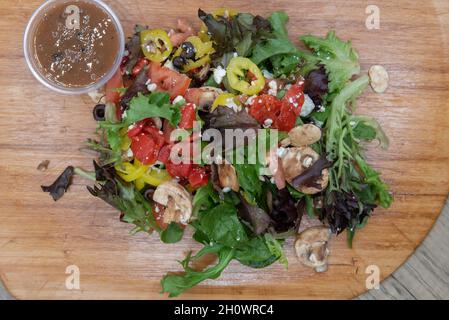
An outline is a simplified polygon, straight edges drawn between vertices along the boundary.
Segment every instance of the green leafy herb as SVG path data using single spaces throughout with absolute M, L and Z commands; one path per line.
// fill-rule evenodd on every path
M 336 36 L 334 31 L 330 31 L 324 39 L 323 38 L 310 35 L 300 37 L 301 40 L 310 48 L 314 51 L 315 56 L 318 60 L 320 64 L 324 65 L 329 78 L 329 92 L 331 93 L 340 91 L 354 75 L 357 75 L 360 71 L 360 66 L 358 62 L 358 53 L 353 49 L 350 41 L 345 42 L 341 40 Z
M 155 92 L 148 95 L 139 94 L 131 100 L 130 107 L 126 112 L 126 116 L 124 120 L 124 125 L 128 126 L 143 119 L 154 117 L 158 117 L 166 119 L 175 127 L 178 125 L 181 115 L 179 105 L 171 105 L 168 93 L 159 92 Z
M 278 258 L 280 263 L 287 269 L 288 269 L 288 262 L 287 258 L 284 253 L 282 246 L 279 240 L 275 239 L 270 233 L 266 233 L 264 236 L 265 242 L 269 250 L 274 256 Z
M 184 229 L 177 223 L 171 222 L 166 229 L 161 232 L 161 240 L 165 243 L 174 243 L 179 242 L 182 238 L 184 233 Z

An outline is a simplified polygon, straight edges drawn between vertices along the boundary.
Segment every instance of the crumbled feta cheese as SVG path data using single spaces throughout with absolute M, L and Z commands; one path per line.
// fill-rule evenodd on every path
M 314 104 L 312 99 L 306 94 L 304 96 L 304 103 L 301 110 L 300 116 L 303 117 L 307 117 L 315 108 L 315 104 Z
M 173 100 L 173 104 L 178 104 L 176 103 L 180 102 L 184 100 L 185 101 L 184 97 L 180 95 L 179 95 Z
M 289 84 L 286 84 L 288 85 L 285 85 L 284 89 L 288 91 L 291 87 L 293 85 Z
M 172 70 L 176 70 L 171 60 L 166 60 L 168 61 L 164 64 L 164 68 L 165 67 Z
M 237 105 L 234 100 L 233 98 L 228 98 L 227 100 L 226 98 L 225 106 L 229 108 L 233 109 L 234 112 L 238 112 L 241 111 L 241 106 Z
M 269 94 L 273 96 L 276 96 L 277 94 L 278 89 L 277 82 L 275 80 L 271 80 L 268 84 L 269 88 L 268 93 Z
M 237 57 L 238 56 L 237 52 L 234 52 L 233 55 L 233 57 Z
M 125 50 L 123 54 L 124 56 L 128 56 L 130 54 L 128 50 Z
M 218 66 L 218 67 L 214 69 L 213 74 L 213 78 L 216 83 L 219 84 L 223 81 L 223 79 L 226 75 L 226 70 L 220 66 Z
M 309 156 L 307 157 L 303 160 L 303 167 L 308 168 L 311 166 L 313 159 L 313 158 Z
M 125 110 L 122 115 L 122 117 L 124 120 L 127 116 L 127 110 Z
M 247 105 L 252 105 L 254 101 L 254 99 L 258 96 L 254 95 L 252 96 L 250 96 L 245 103 Z
M 263 76 L 267 79 L 273 79 L 273 74 L 268 71 L 264 69 L 263 71 L 262 69 L 262 72 Z
M 225 193 L 232 191 L 231 190 L 231 188 L 230 187 L 226 187 L 221 190 Z
M 264 128 L 268 128 L 271 127 L 272 123 L 273 125 L 273 120 L 269 118 L 267 118 L 264 122 L 263 126 Z
M 327 109 L 323 106 L 321 104 L 319 107 L 318 105 L 317 112 L 323 112 Z
M 126 152 L 125 156 L 129 158 L 133 157 L 133 153 L 131 149 L 129 148 Z
M 154 83 L 149 83 L 147 86 L 148 91 L 152 92 L 156 90 L 157 89 L 157 85 Z
M 287 149 L 283 147 L 279 147 L 281 148 L 278 148 L 276 152 L 277 156 L 281 158 L 285 157 L 285 156 L 287 153 Z

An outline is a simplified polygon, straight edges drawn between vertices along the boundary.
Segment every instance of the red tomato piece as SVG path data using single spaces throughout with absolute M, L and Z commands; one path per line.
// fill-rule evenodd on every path
M 192 164 L 190 163 L 184 163 L 174 164 L 171 160 L 167 160 L 166 167 L 168 172 L 172 177 L 183 178 L 188 178 L 190 173 L 192 169 Z
M 286 131 L 287 132 L 291 130 L 295 125 L 297 116 L 296 114 L 290 106 L 287 106 L 283 105 L 281 109 L 281 111 L 279 115 L 274 123 L 274 127 L 282 131 Z
M 128 128 L 128 132 L 127 133 L 128 137 L 132 138 L 132 137 L 136 136 L 142 132 L 143 128 L 145 125 L 145 120 L 142 120 L 137 122 Z
M 162 67 L 159 63 L 151 62 L 148 72 L 148 78 L 151 79 L 151 82 L 157 85 L 157 90 L 160 91 L 169 93 L 171 99 L 174 99 L 176 96 L 185 94 L 190 85 L 191 79 L 185 75 L 179 73 L 166 67 Z
M 193 188 L 198 188 L 207 184 L 209 180 L 209 176 L 207 172 L 206 168 L 197 166 L 193 168 L 188 177 L 188 180 L 190 184 Z
M 179 128 L 186 129 L 191 129 L 193 128 L 193 124 L 196 118 L 195 105 L 192 103 L 188 103 L 182 107 L 181 110 L 181 119 L 179 124 Z
M 155 163 L 159 154 L 160 146 L 158 146 L 153 138 L 149 134 L 141 133 L 133 137 L 132 136 L 131 149 L 134 155 L 142 164 L 146 165 L 150 165 Z
M 157 146 L 162 147 L 165 143 L 164 135 L 163 134 L 160 130 L 153 126 L 147 126 L 149 125 L 145 126 L 144 125 L 143 132 L 144 132 L 150 135 L 150 136 L 155 142 Z
M 138 75 L 143 68 L 147 65 L 148 65 L 149 61 L 148 60 L 144 58 L 140 58 L 132 70 L 132 74 L 134 77 Z
M 260 123 L 263 124 L 265 120 L 270 119 L 274 122 L 277 118 L 280 112 L 281 105 L 279 100 L 275 97 L 267 94 L 262 95 L 255 98 L 249 109 L 249 114 L 254 118 Z
M 175 129 L 170 123 L 168 120 L 164 119 L 163 124 L 163 132 L 164 138 L 166 143 L 171 144 L 174 142 L 170 140 L 170 138 L 171 134 Z
M 290 87 L 283 98 L 282 99 L 282 104 L 285 105 L 289 105 L 296 115 L 297 116 L 300 114 L 302 107 L 304 103 L 304 96 L 303 89 L 300 85 L 296 84 Z
M 119 104 L 120 100 L 120 94 L 117 90 L 117 88 L 122 88 L 123 86 L 123 82 L 122 75 L 120 69 L 117 70 L 117 71 L 110 80 L 106 83 L 105 90 L 106 97 L 105 97 L 107 102 L 111 102 L 117 105 Z
M 170 158 L 171 148 L 172 146 L 168 144 L 166 144 L 160 149 L 158 157 L 158 161 L 163 162 L 161 163 L 167 164 Z

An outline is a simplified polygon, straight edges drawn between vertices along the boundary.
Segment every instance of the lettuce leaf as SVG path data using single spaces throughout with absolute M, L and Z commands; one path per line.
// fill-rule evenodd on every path
M 360 66 L 358 62 L 358 54 L 352 47 L 351 41 L 343 41 L 337 37 L 334 31 L 330 31 L 324 38 L 311 35 L 301 36 L 300 38 L 304 43 L 306 45 L 313 50 L 315 56 L 318 60 L 320 64 L 324 65 L 329 78 L 329 93 L 339 92 L 353 76 L 359 74 L 360 70 Z

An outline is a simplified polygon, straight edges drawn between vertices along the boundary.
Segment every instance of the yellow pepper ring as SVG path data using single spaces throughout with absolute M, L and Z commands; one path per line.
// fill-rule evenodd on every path
M 183 71 L 186 72 L 203 66 L 210 61 L 210 54 L 215 52 L 213 45 L 211 41 L 203 41 L 197 36 L 189 36 L 185 41 L 191 43 L 195 49 L 195 57 L 196 61 L 188 58 L 187 62 L 183 68 Z M 174 58 L 182 54 L 182 49 L 180 46 L 175 53 Z
M 219 106 L 224 106 L 228 105 L 229 98 L 233 100 L 235 104 L 239 105 L 241 104 L 234 94 L 228 93 L 223 93 L 217 96 L 217 97 L 212 104 L 210 112 L 212 112 Z
M 152 61 L 157 62 L 161 62 L 168 58 L 172 51 L 173 47 L 171 40 L 166 31 L 161 29 L 153 29 L 149 30 L 145 30 L 141 31 L 140 35 L 141 43 L 142 50 L 146 58 Z
M 234 57 L 230 62 L 226 70 L 227 78 L 230 86 L 234 89 L 244 94 L 249 95 L 253 95 L 258 93 L 264 88 L 265 84 L 265 80 L 262 73 L 258 67 L 250 59 L 241 57 Z M 249 82 L 246 79 L 248 71 L 252 73 L 256 79 Z

